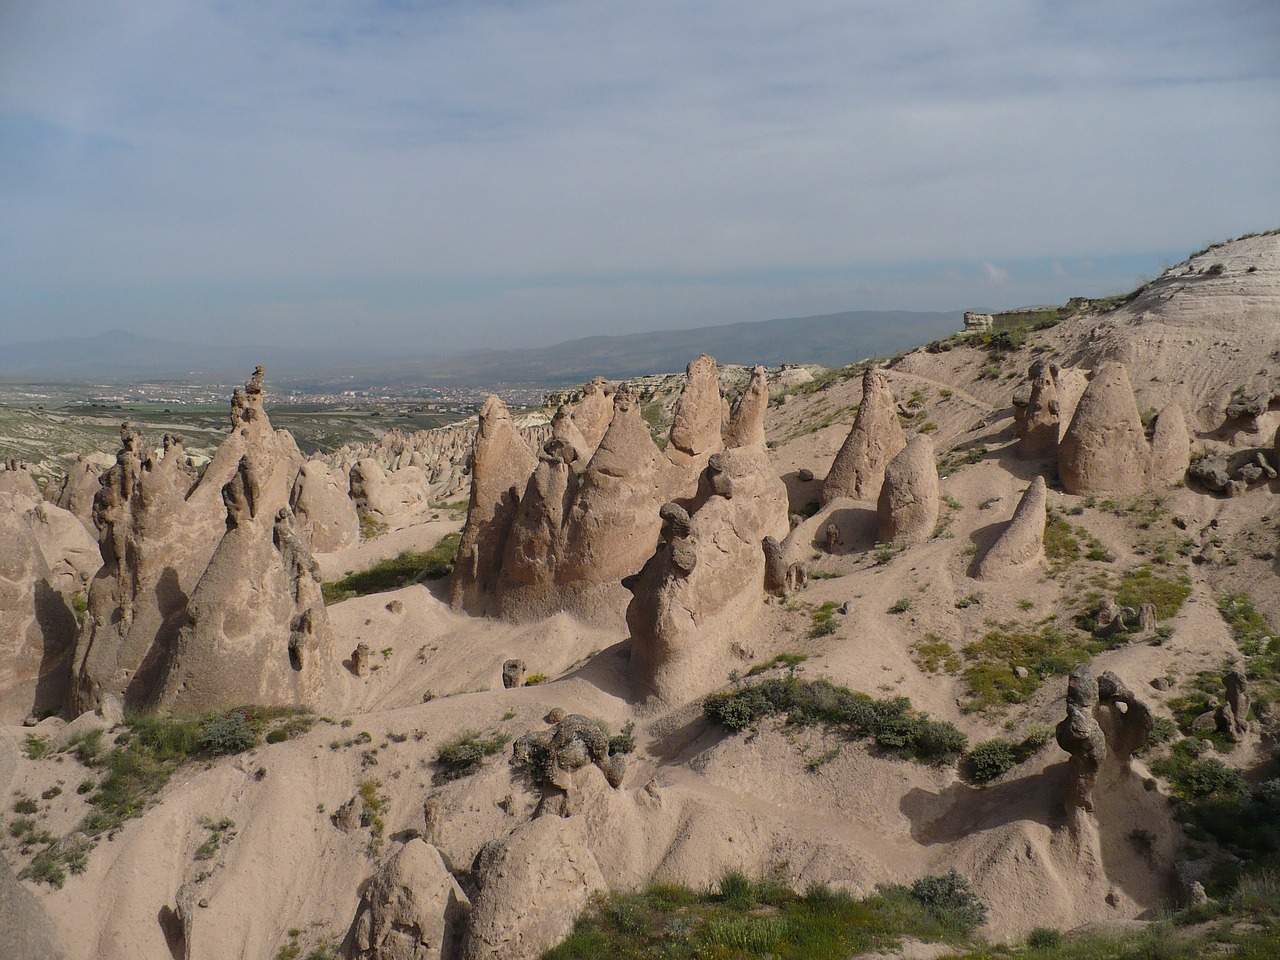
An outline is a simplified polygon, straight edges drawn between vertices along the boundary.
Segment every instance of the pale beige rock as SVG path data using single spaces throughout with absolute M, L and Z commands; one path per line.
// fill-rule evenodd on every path
M 571 448 L 573 452 L 571 462 L 586 464 L 598 443 L 589 444 L 574 420 L 568 406 L 561 405 L 552 421 L 552 438 Z
M 396 525 L 421 512 L 428 506 L 430 490 L 425 469 L 408 463 L 389 472 L 375 459 L 365 458 L 352 465 L 350 473 L 350 498 L 358 508 L 382 525 Z
M 99 545 L 76 516 L 52 503 L 42 500 L 34 504 L 24 516 L 52 574 L 51 582 L 56 589 L 67 595 L 87 593 L 88 584 L 101 566 L 102 561 Z
M 32 501 L 23 496 L 0 493 L 0 721 L 14 725 L 31 714 L 60 710 L 67 691 L 70 655 L 75 641 L 76 623 L 64 597 L 51 584 L 52 574 L 23 514 Z
M 714 687 L 724 673 L 719 669 L 729 654 L 733 625 L 763 602 L 768 561 L 763 541 L 784 536 L 788 529 L 786 490 L 760 446 L 732 448 L 711 458 L 690 513 L 671 503 L 663 508 L 663 541 L 638 575 L 625 581 L 634 595 L 626 611 L 631 640 L 631 671 L 640 688 L 664 701 L 686 700 Z
M 470 901 L 449 872 L 436 848 L 419 838 L 410 840 L 375 873 L 363 895 L 353 927 L 354 956 L 360 960 L 451 960 L 459 946 L 457 933 L 470 913 Z
M 222 489 L 238 474 L 246 457 L 252 464 L 253 489 L 248 492 L 255 515 L 269 518 L 285 506 L 303 457 L 289 432 L 273 430 L 263 405 L 262 367 L 258 367 L 242 389 L 236 388 L 231 403 L 232 429 L 198 479 L 189 465 L 179 436 L 165 436 L 162 455 L 148 451 L 142 434 L 125 424 L 116 465 L 105 474 L 94 507 L 103 564 L 90 586 L 88 609 L 76 648 L 72 700 L 74 714 L 97 707 L 104 692 L 121 696 L 129 708 L 152 702 L 157 692 L 156 685 L 172 651 L 179 631 L 187 622 L 187 602 L 228 528 Z
M 313 552 L 332 552 L 357 543 L 360 538 L 360 525 L 356 503 L 349 497 L 350 481 L 341 468 L 330 469 L 323 461 L 309 460 L 301 466 L 290 493 L 289 505 L 296 519 L 298 529 Z
M 583 463 L 589 460 L 606 433 L 614 413 L 613 391 L 603 377 L 597 377 L 584 385 L 582 399 L 571 409 L 571 419 L 585 441 L 585 447 L 577 449 Z
M 932 536 L 937 524 L 940 505 L 939 484 L 932 442 L 927 436 L 916 435 L 886 467 L 879 495 L 877 511 L 879 542 L 906 545 L 923 542 Z
M 1047 489 L 1043 477 L 1037 475 L 1024 493 L 1010 522 L 995 543 L 979 563 L 976 574 L 979 579 L 995 579 L 1025 569 L 1044 557 L 1044 535 L 1047 517 Z
M 463 960 L 535 960 L 565 937 L 590 896 L 606 887 L 599 865 L 588 847 L 580 817 L 545 816 L 523 824 L 502 844 L 491 848 L 476 877 L 479 889 L 475 896 L 462 954 Z
M 765 445 L 765 420 L 769 399 L 767 372 L 763 366 L 755 366 L 752 371 L 750 382 L 733 407 L 729 417 L 724 443 L 727 448 Z
M 1190 438 L 1184 414 L 1180 405 L 1172 402 L 1158 414 L 1154 424 L 1151 446 L 1149 477 L 1153 485 L 1174 485 L 1184 480 L 1190 465 Z
M 1061 410 L 1058 395 L 1059 366 L 1038 359 L 1028 370 L 1029 396 L 1025 405 L 1018 404 L 1015 399 L 1015 431 L 1018 441 L 1015 449 L 1018 456 L 1023 459 L 1041 459 L 1055 455 L 1059 440 L 1061 417 Z
M 155 705 L 178 711 L 216 710 L 247 703 L 270 705 L 310 705 L 318 702 L 337 664 L 332 633 L 322 597 L 319 569 L 293 525 L 292 515 L 283 507 L 275 516 L 258 514 L 255 490 L 259 488 L 252 459 L 245 457 L 237 474 L 224 488 L 228 527 L 187 604 L 187 618 L 168 657 Z
M 96 539 L 97 531 L 93 519 L 93 501 L 99 489 L 103 473 L 113 465 L 114 461 L 105 454 L 79 454 L 75 463 L 71 465 L 57 490 L 54 502 L 57 506 L 69 511 L 79 519 L 90 535 Z
M 715 359 L 703 354 L 687 366 L 685 385 L 674 409 L 674 419 L 671 427 L 667 456 L 676 466 L 694 473 L 705 465 L 706 457 L 723 448 L 721 399 Z
M 1059 474 L 1065 489 L 1072 494 L 1130 493 L 1139 492 L 1147 486 L 1148 467 L 1151 455 L 1134 393 L 1124 366 L 1118 363 L 1108 362 L 1098 367 L 1077 405 L 1071 422 L 1059 445 L 1058 456 Z
M 491 602 L 507 540 L 526 485 L 538 462 L 513 426 L 507 406 L 497 397 L 490 395 L 481 411 L 472 458 L 472 482 L 467 520 L 462 533 L 450 587 L 452 605 L 474 614 L 485 613 Z
M 11 458 L 0 465 L 0 494 L 16 494 L 34 500 L 43 499 L 42 491 L 29 464 L 15 458 Z
M 836 457 L 824 482 L 821 499 L 824 506 L 840 496 L 864 500 L 874 499 L 878 496 L 887 466 L 905 446 L 906 439 L 898 419 L 896 403 L 884 376 L 870 367 L 864 374 L 862 397 L 853 427 Z

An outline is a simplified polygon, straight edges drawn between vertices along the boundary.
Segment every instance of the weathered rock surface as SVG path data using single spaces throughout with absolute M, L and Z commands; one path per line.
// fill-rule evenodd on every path
M 625 581 L 634 596 L 627 608 L 627 623 L 632 639 L 632 674 L 641 688 L 663 700 L 683 699 L 706 691 L 728 651 L 732 624 L 763 601 L 767 579 L 776 579 L 779 557 L 767 561 L 764 540 L 782 538 L 788 530 L 786 492 L 761 446 L 732 448 L 714 456 L 704 472 L 698 495 L 688 512 L 673 503 L 662 507 L 662 541 L 638 575 Z
M 927 436 L 916 435 L 886 467 L 879 495 L 877 511 L 879 542 L 907 545 L 923 542 L 932 536 L 937 524 L 940 506 L 939 484 L 932 442 Z
M 510 762 L 513 767 L 526 769 L 543 791 L 556 791 L 563 801 L 555 812 L 568 816 L 572 809 L 573 773 L 589 765 L 597 767 L 611 787 L 619 788 L 625 773 L 626 761 L 623 755 L 609 756 L 609 738 L 596 722 L 582 715 L 570 714 L 555 720 L 552 729 L 526 733 L 514 743 Z
M 878 497 L 887 466 L 906 445 L 906 439 L 898 419 L 896 403 L 884 376 L 874 369 L 868 369 L 863 375 L 863 393 L 853 427 L 832 464 L 823 486 L 821 502 L 824 506 L 840 496 L 866 500 Z
M 544 816 L 521 825 L 504 843 L 490 845 L 475 874 L 479 888 L 472 901 L 471 916 L 461 956 L 465 960 L 535 960 L 567 935 L 590 895 L 607 887 L 599 866 L 587 844 L 581 817 Z
M 1070 755 L 1071 775 L 1064 798 L 1069 812 L 1091 813 L 1093 809 L 1093 791 L 1099 769 L 1106 754 L 1106 738 L 1094 715 L 1099 699 L 1098 681 L 1088 664 L 1081 664 L 1074 669 L 1069 677 L 1067 699 L 1067 716 L 1056 727 L 1057 744 Z
M 769 399 L 767 372 L 763 366 L 755 366 L 747 387 L 735 403 L 730 416 L 724 439 L 724 446 L 728 448 L 765 445 L 765 420 Z
M 410 840 L 375 873 L 364 893 L 350 935 L 352 956 L 361 960 L 450 960 L 456 956 L 461 945 L 460 933 L 471 910 L 470 901 L 446 867 L 437 849 L 418 837 Z
M 43 499 L 43 493 L 29 464 L 15 458 L 11 458 L 0 464 L 0 494 L 16 494 L 34 500 Z
M 675 466 L 694 477 L 705 464 L 708 456 L 723 448 L 722 427 L 722 403 L 715 359 L 703 354 L 687 366 L 685 386 L 676 404 L 666 454 Z
M 503 553 L 526 485 L 537 463 L 533 454 L 514 428 L 507 406 L 497 397 L 491 395 L 481 409 L 472 458 L 472 482 L 467 520 L 462 533 L 450 587 L 452 605 L 474 614 L 488 613 L 500 572 Z
M 293 517 L 285 507 L 273 515 L 261 515 L 256 493 L 260 488 L 254 461 L 245 456 L 238 472 L 224 488 L 228 527 L 187 604 L 187 618 L 166 661 L 155 705 L 180 711 L 215 710 L 246 703 L 269 705 L 305 705 L 317 702 L 337 662 L 332 635 L 322 597 L 320 570 L 293 525 Z
M 1183 411 L 1175 402 L 1163 408 L 1154 422 L 1151 443 L 1151 455 L 1149 471 L 1149 482 L 1154 485 L 1168 486 L 1179 483 L 1186 477 L 1190 463 L 1190 436 Z
M 44 500 L 34 502 L 24 517 L 49 567 L 54 588 L 69 596 L 86 593 L 91 580 L 101 566 L 101 553 L 96 539 L 90 536 L 84 525 L 70 512 Z
M 1058 449 L 1059 472 L 1064 488 L 1072 494 L 1135 493 L 1147 488 L 1155 477 L 1163 482 L 1190 456 L 1185 424 L 1177 407 L 1167 410 L 1156 459 L 1147 441 L 1136 399 L 1124 365 L 1108 361 L 1096 369 L 1076 408 L 1075 413 Z
M 1028 370 L 1029 395 L 1025 404 L 1020 404 L 1015 397 L 1015 434 L 1018 438 L 1016 449 L 1017 456 L 1023 459 L 1038 459 L 1050 457 L 1056 453 L 1060 435 L 1061 411 L 1058 396 L 1058 366 L 1038 359 Z
M 310 460 L 302 464 L 290 493 L 289 506 L 296 520 L 298 530 L 313 552 L 323 553 L 336 551 L 358 542 L 360 538 L 360 524 L 356 505 L 349 495 L 350 479 L 341 468 L 329 468 L 323 461 Z
M 228 528 L 223 489 L 238 473 L 245 457 L 253 463 L 253 514 L 269 518 L 288 503 L 289 493 L 303 458 L 288 431 L 273 431 L 263 406 L 262 367 L 231 397 L 231 431 L 198 479 L 187 462 L 181 436 L 165 436 L 162 454 L 148 451 L 143 435 L 126 423 L 116 464 L 104 476 L 94 507 L 103 564 L 90 586 L 87 616 L 77 642 L 71 701 L 74 714 L 95 708 L 105 692 L 120 696 L 130 708 L 151 702 L 181 628 L 188 623 L 187 602 Z
M 979 579 L 995 579 L 1012 572 L 1024 569 L 1044 557 L 1044 534 L 1047 517 L 1046 507 L 1047 489 L 1043 477 L 1037 475 L 1024 493 L 1010 522 L 995 543 L 978 564 L 976 574 Z
M 412 519 L 427 507 L 430 495 L 426 472 L 422 467 L 409 463 L 389 472 L 375 459 L 368 458 L 357 461 L 350 469 L 349 494 L 356 508 L 363 511 L 376 522 L 388 526 L 399 525 Z
M 105 454 L 92 453 L 78 456 L 76 462 L 69 467 L 53 498 L 53 502 L 59 507 L 70 512 L 77 517 L 96 542 L 97 532 L 93 518 L 93 503 L 101 484 L 102 475 L 114 462 Z
M 23 513 L 32 502 L 22 495 L 0 494 L 0 722 L 17 723 L 30 714 L 60 710 L 68 684 L 70 660 L 76 633 L 75 618 L 63 595 L 52 584 L 53 576 Z

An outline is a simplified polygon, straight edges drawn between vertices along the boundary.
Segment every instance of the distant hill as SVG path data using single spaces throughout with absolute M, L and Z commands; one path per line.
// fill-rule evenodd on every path
M 115 331 L 79 338 L 64 338 L 19 344 L 0 350 L 0 379 L 88 379 L 119 380 L 161 377 L 228 377 L 241 380 L 256 363 L 266 364 L 273 378 L 293 379 L 323 373 L 340 373 L 344 389 L 357 385 L 478 385 L 521 382 L 557 385 L 581 381 L 597 375 L 615 378 L 681 370 L 703 351 L 723 363 L 750 364 L 813 363 L 836 367 L 870 356 L 888 355 L 962 329 L 962 312 L 855 311 L 834 314 L 612 336 L 595 336 L 527 350 L 486 351 L 450 357 L 403 357 L 395 361 L 369 360 L 369 344 L 344 354 L 327 351 L 250 345 L 222 346 L 176 342 Z
M 530 350 L 489 351 L 401 368 L 395 373 L 408 379 L 417 378 L 434 383 L 464 384 L 529 381 L 563 383 L 576 382 L 598 375 L 618 379 L 647 373 L 679 371 L 704 351 L 722 363 L 747 364 L 815 363 L 835 368 L 870 356 L 888 355 L 963 329 L 963 312 L 853 311 L 834 314 L 612 336 L 594 336 Z

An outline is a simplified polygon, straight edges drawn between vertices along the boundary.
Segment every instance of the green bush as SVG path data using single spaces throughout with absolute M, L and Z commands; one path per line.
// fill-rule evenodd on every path
M 452 533 L 442 537 L 429 551 L 404 551 L 395 557 L 380 561 L 365 571 L 350 574 L 336 581 L 323 584 L 322 590 L 326 604 L 333 604 L 349 598 L 394 590 L 425 580 L 442 578 L 451 573 L 461 534 Z
M 907 697 L 895 697 L 878 700 L 822 679 L 809 681 L 790 675 L 711 695 L 704 700 L 704 714 L 708 720 L 732 732 L 739 732 L 765 716 L 785 714 L 789 723 L 804 726 L 822 724 L 838 727 L 850 740 L 872 739 L 882 748 L 901 753 L 908 758 L 927 763 L 950 762 L 967 747 L 967 738 L 950 723 L 932 720 L 926 715 L 913 710 Z
M 253 748 L 257 741 L 257 734 L 244 714 L 237 710 L 205 723 L 198 744 L 199 751 L 214 756 L 227 755 L 243 752 Z
M 952 868 L 947 874 L 923 877 L 910 887 L 911 896 L 928 910 L 942 923 L 966 934 L 985 923 L 988 913 L 987 908 L 971 890 L 967 880 Z
M 1013 743 L 1004 739 L 994 739 L 978 745 L 968 755 L 969 775 L 972 781 L 980 784 L 989 782 L 997 778 L 1016 765 L 1017 761 L 1015 756 Z
M 496 730 L 487 735 L 469 729 L 440 745 L 435 760 L 441 780 L 453 780 L 467 776 L 478 770 L 485 758 L 499 752 L 512 739 L 505 733 Z
M 610 737 L 608 743 L 608 752 L 610 756 L 633 753 L 636 748 L 635 725 L 633 721 L 627 721 L 620 732 Z

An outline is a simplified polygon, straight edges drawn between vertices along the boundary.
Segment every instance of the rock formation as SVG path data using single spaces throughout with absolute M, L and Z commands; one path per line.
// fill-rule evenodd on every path
M 1179 483 L 1185 478 L 1190 464 L 1190 436 L 1182 409 L 1177 403 L 1170 403 L 1158 414 L 1153 425 L 1149 479 L 1149 483 L 1167 486 Z
M 1018 438 L 1016 449 L 1017 456 L 1023 459 L 1039 459 L 1053 456 L 1057 450 L 1059 439 L 1061 415 L 1058 396 L 1058 382 L 1059 366 L 1037 359 L 1028 370 L 1029 395 L 1024 405 L 1015 395 L 1015 434 Z
M 585 446 L 578 450 L 579 456 L 584 463 L 589 461 L 607 431 L 614 413 L 613 391 L 603 377 L 597 377 L 584 385 L 582 397 L 569 413 L 573 423 L 585 442 Z
M 878 501 L 878 538 L 880 542 L 907 545 L 923 542 L 932 536 L 937 524 L 940 506 L 939 483 L 932 442 L 927 436 L 916 435 L 886 467 Z
M 979 579 L 994 579 L 1010 572 L 1026 568 L 1044 556 L 1044 535 L 1047 516 L 1046 510 L 1047 490 L 1043 477 L 1036 476 L 1023 495 L 1010 522 L 998 539 L 978 564 L 976 574 Z
M 522 824 L 505 842 L 486 846 L 473 873 L 477 886 L 462 953 L 463 960 L 535 960 L 566 936 L 590 896 L 606 887 L 599 865 L 588 847 L 581 817 L 544 816 Z
M 747 387 L 735 403 L 730 416 L 724 439 L 724 446 L 728 448 L 764 445 L 765 441 L 765 418 L 768 406 L 769 394 L 766 370 L 763 366 L 755 366 Z
M 1217 729 L 1228 737 L 1234 743 L 1240 742 L 1251 727 L 1248 718 L 1251 705 L 1251 698 L 1248 692 L 1248 681 L 1242 670 L 1232 670 L 1224 678 L 1226 693 L 1225 701 L 1218 709 L 1215 718 Z
M 502 557 L 525 487 L 537 462 L 514 428 L 507 407 L 498 397 L 490 395 L 480 412 L 472 459 L 472 482 L 467 520 L 462 533 L 450 588 L 452 604 L 473 614 L 487 613 L 500 571 Z
M 310 460 L 302 464 L 290 492 L 289 506 L 296 519 L 298 529 L 312 551 L 321 553 L 332 552 L 357 543 L 360 538 L 360 525 L 356 503 L 349 497 L 350 481 L 339 467 L 331 470 L 323 461 Z
M 53 577 L 23 513 L 31 501 L 21 495 L 0 494 L 0 722 L 15 724 L 32 713 L 42 714 L 62 708 L 69 675 L 69 663 L 76 636 L 75 618 L 63 595 L 52 584 Z
M 1088 664 L 1081 664 L 1074 669 L 1069 677 L 1067 697 L 1067 716 L 1057 725 L 1056 736 L 1058 745 L 1069 754 L 1071 774 L 1064 799 L 1070 814 L 1091 813 L 1093 809 L 1093 790 L 1107 747 L 1105 736 L 1094 715 L 1099 699 L 1098 681 Z
M 864 374 L 862 397 L 852 429 L 832 464 L 823 486 L 821 502 L 824 506 L 839 496 L 863 500 L 873 499 L 878 496 L 887 466 L 906 445 L 906 439 L 898 419 L 895 401 L 884 376 L 870 367 Z
M 627 608 L 627 624 L 631 637 L 632 673 L 641 688 L 663 700 L 674 700 L 704 692 L 728 650 L 733 624 L 764 599 L 766 580 L 776 576 L 779 559 L 766 560 L 765 538 L 776 540 L 788 531 L 786 490 L 774 471 L 762 445 L 729 449 L 713 457 L 704 471 L 698 494 L 688 510 L 670 502 L 661 509 L 662 541 L 638 574 L 624 581 L 633 596 Z
M 572 811 L 575 772 L 591 764 L 599 769 L 611 787 L 617 788 L 622 784 L 626 764 L 624 755 L 610 756 L 608 737 L 598 724 L 585 716 L 571 714 L 556 720 L 551 730 L 526 733 L 514 743 L 510 762 L 512 766 L 526 770 L 537 785 L 545 791 L 555 791 L 554 799 L 560 801 L 554 810 L 548 811 L 545 796 L 541 812 L 554 812 L 567 817 Z
M 90 535 L 96 540 L 97 532 L 93 519 L 93 503 L 101 484 L 102 474 L 114 463 L 106 454 L 81 454 L 68 469 L 53 498 L 53 502 L 59 507 L 70 512 L 80 520 Z
M 429 506 L 428 500 L 430 495 L 426 471 L 421 467 L 410 463 L 388 473 L 376 459 L 361 459 L 351 466 L 349 488 L 350 497 L 358 510 L 362 511 L 377 523 L 385 526 L 402 525 L 415 519 Z
M 155 705 L 180 711 L 215 710 L 246 703 L 270 705 L 304 705 L 316 703 L 336 663 L 333 639 L 322 597 L 319 569 L 296 530 L 287 507 L 265 516 L 260 511 L 258 470 L 253 460 L 246 455 L 236 475 L 225 485 L 226 531 L 187 603 L 186 618 L 167 661 Z
M 34 500 L 43 499 L 42 491 L 29 464 L 15 458 L 11 458 L 0 465 L 0 494 L 16 494 Z
M 620 581 L 637 572 L 651 554 L 659 531 L 658 506 L 665 501 L 695 497 L 701 472 L 723 445 L 722 432 L 763 447 L 763 420 L 768 394 L 763 370 L 756 371 L 727 425 L 723 421 L 715 361 L 704 355 L 689 365 L 665 453 L 653 440 L 634 392 L 624 385 L 612 394 L 612 415 L 606 419 L 597 408 L 605 394 L 602 380 L 593 381 L 577 408 L 558 415 L 535 462 L 518 448 L 515 432 L 505 428 L 500 445 L 488 439 L 497 429 L 486 424 L 498 413 L 488 405 L 477 440 L 472 501 L 451 588 L 453 604 L 472 613 L 495 613 L 510 620 L 529 621 L 564 611 L 589 622 L 614 623 L 627 598 Z M 585 465 L 579 445 L 593 447 L 592 432 L 607 421 L 607 428 Z M 493 473 L 500 473 L 500 488 L 492 484 Z
M 438 851 L 419 837 L 410 840 L 389 860 L 379 868 L 364 891 L 350 935 L 353 957 L 359 960 L 451 960 L 461 946 L 459 934 L 471 911 L 470 901 L 446 867 Z
M 101 565 L 101 556 L 96 538 L 90 536 L 79 519 L 69 512 L 45 500 L 30 502 L 22 517 L 30 528 L 50 570 L 52 584 L 56 590 L 68 596 L 86 593 L 89 583 Z
M 95 708 L 105 692 L 120 696 L 130 708 L 151 702 L 180 629 L 188 623 L 187 602 L 228 528 L 223 489 L 238 473 L 245 457 L 253 463 L 253 515 L 269 519 L 286 503 L 303 458 L 289 433 L 272 429 L 263 406 L 262 367 L 231 397 L 232 429 L 198 479 L 188 465 L 181 436 L 165 436 L 162 453 L 149 451 L 142 434 L 127 424 L 122 427 L 122 446 L 115 465 L 104 474 L 94 509 L 103 564 L 90 586 L 87 615 L 76 647 L 71 708 L 76 714 Z
M 1064 488 L 1072 494 L 1137 493 L 1154 484 L 1169 485 L 1182 479 L 1189 463 L 1189 436 L 1182 410 L 1172 403 L 1158 416 L 1152 443 L 1148 443 L 1133 390 L 1124 367 L 1120 363 L 1108 362 L 1098 367 L 1080 399 L 1071 422 L 1058 447 L 1059 472 Z

